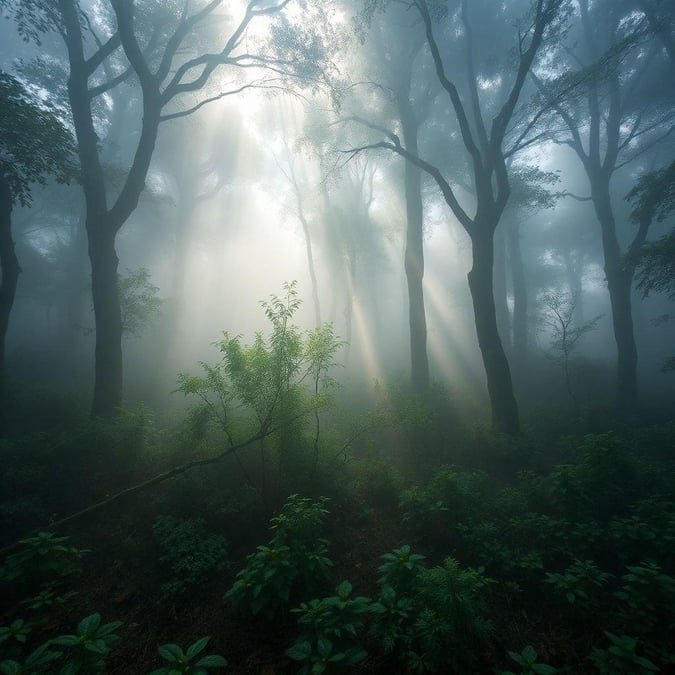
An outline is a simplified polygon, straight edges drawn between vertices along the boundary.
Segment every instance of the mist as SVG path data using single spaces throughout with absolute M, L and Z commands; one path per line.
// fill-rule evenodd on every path
M 0 671 L 52 672 L 50 662 L 77 672 L 144 673 L 178 656 L 153 645 L 178 642 L 194 657 L 215 651 L 211 666 L 238 672 L 486 673 L 521 666 L 524 672 L 664 672 L 672 666 L 675 578 L 672 544 L 675 383 L 675 12 L 667 0 L 263 0 L 172 2 L 157 0 L 7 0 L 0 10 L 0 462 L 0 542 L 9 556 L 0 571 L 7 598 L 0 624 L 35 626 L 47 618 L 54 631 L 0 642 Z M 123 622 L 98 639 L 95 619 L 81 633 L 102 641 L 98 658 L 70 649 L 66 627 L 97 614 Z M 30 670 L 25 659 L 49 638 L 62 651 Z M 24 563 L 41 544 L 58 563 L 33 574 Z M 636 596 L 632 575 L 650 580 L 651 599 Z M 472 611 L 453 615 L 452 584 Z M 294 572 L 281 580 L 270 549 Z M 308 618 L 311 598 L 323 603 L 321 619 Z M 26 599 L 48 591 L 50 600 L 35 608 Z M 345 604 L 340 619 L 331 613 L 337 597 Z

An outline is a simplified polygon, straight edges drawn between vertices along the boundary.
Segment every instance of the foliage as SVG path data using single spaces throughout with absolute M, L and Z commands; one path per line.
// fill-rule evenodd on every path
M 551 675 L 558 672 L 558 669 L 546 664 L 537 663 L 537 651 L 530 645 L 528 645 L 519 653 L 512 651 L 508 651 L 509 657 L 521 667 L 521 671 L 520 675 Z M 516 675 L 511 671 L 504 671 L 500 675 Z
M 418 599 L 424 608 L 417 619 L 415 627 L 424 660 L 432 665 L 433 671 L 449 661 L 455 668 L 461 670 L 462 665 L 466 668 L 479 654 L 484 647 L 492 625 L 486 616 L 485 590 L 494 581 L 484 576 L 482 569 L 464 568 L 453 558 L 446 558 L 443 565 L 421 571 L 418 577 L 419 582 Z
M 485 645 L 492 624 L 486 618 L 485 590 L 492 582 L 480 569 L 464 568 L 453 558 L 447 558 L 442 566 L 423 568 L 421 556 L 411 553 L 408 546 L 385 556 L 385 563 L 379 570 L 384 573 L 380 579 L 380 595 L 372 607 L 374 617 L 370 632 L 381 640 L 386 653 L 396 652 L 413 672 L 439 672 L 449 665 L 461 672 L 469 669 Z
M 485 505 L 484 497 L 487 491 L 486 475 L 480 472 L 461 471 L 455 468 L 445 467 L 437 471 L 426 486 L 409 488 L 400 495 L 400 506 L 404 520 L 410 523 L 416 531 L 433 542 L 445 542 L 460 523 L 469 524 L 479 519 Z
M 158 295 L 159 288 L 150 283 L 150 272 L 145 267 L 134 270 L 127 270 L 126 275 L 118 275 L 118 285 L 123 332 L 138 337 L 152 320 L 159 313 L 163 301 Z
M 304 664 L 298 673 L 305 674 L 317 674 L 352 667 L 364 658 L 366 653 L 358 644 L 358 632 L 364 625 L 363 616 L 372 611 L 370 598 L 360 596 L 351 598 L 352 586 L 348 581 L 344 581 L 335 588 L 335 595 L 309 601 L 290 611 L 299 615 L 300 634 L 296 642 L 285 652 L 288 656 Z
M 166 644 L 158 647 L 158 653 L 169 665 L 152 671 L 151 675 L 177 675 L 181 673 L 192 675 L 206 675 L 210 669 L 223 668 L 227 665 L 226 659 L 219 655 L 207 655 L 198 657 L 204 650 L 210 639 L 209 637 L 202 637 L 196 641 L 184 652 L 181 647 L 175 644 Z
M 645 173 L 639 179 L 634 187 L 626 197 L 633 207 L 630 220 L 637 224 L 645 220 L 650 221 L 654 218 L 662 222 L 675 208 L 675 160 L 669 166 L 662 169 Z
M 153 526 L 153 533 L 161 551 L 160 562 L 167 570 L 171 580 L 160 585 L 162 596 L 168 600 L 174 600 L 188 594 L 192 594 L 204 588 L 211 577 L 224 570 L 228 562 L 228 543 L 224 537 L 207 531 L 205 522 L 201 520 L 189 520 L 167 516 L 157 518 Z
M 597 595 L 612 577 L 609 573 L 602 572 L 593 561 L 586 560 L 584 561 L 576 560 L 562 573 L 546 573 L 546 582 L 552 585 L 556 593 L 564 597 L 570 605 L 579 604 L 590 608 L 597 604 Z
M 628 573 L 621 577 L 622 586 L 615 596 L 625 602 L 624 617 L 631 630 L 643 637 L 655 637 L 659 635 L 672 635 L 675 630 L 675 578 L 667 574 L 657 565 L 653 563 L 646 562 L 636 566 L 627 566 Z
M 123 624 L 119 621 L 101 625 L 101 616 L 97 612 L 79 621 L 75 634 L 62 635 L 51 640 L 51 644 L 68 648 L 71 652 L 66 656 L 67 664 L 60 671 L 60 675 L 71 675 L 101 672 L 105 671 L 105 661 L 112 647 L 121 638 L 114 632 Z
M 382 588 L 388 586 L 395 589 L 400 594 L 408 594 L 412 591 L 418 575 L 424 568 L 424 564 L 425 556 L 418 554 L 412 552 L 409 545 L 405 545 L 400 548 L 396 549 L 389 553 L 382 555 L 384 562 L 378 569 L 381 575 L 378 582 Z
M 606 521 L 612 517 L 624 513 L 627 505 L 636 494 L 638 489 L 638 473 L 635 460 L 631 455 L 626 443 L 613 433 L 604 433 L 586 436 L 576 449 L 577 463 L 573 465 L 559 465 L 550 476 L 553 503 L 560 513 L 572 521 L 595 519 Z
M 284 284 L 284 297 L 272 295 L 270 301 L 261 303 L 272 329 L 267 339 L 259 332 L 250 346 L 243 345 L 240 337 L 226 333 L 217 345 L 222 355 L 221 361 L 215 365 L 201 364 L 206 374 L 202 377 L 180 374 L 177 390 L 187 395 L 196 396 L 201 400 L 201 422 L 212 421 L 218 425 L 233 446 L 239 427 L 253 428 L 263 437 L 276 432 L 282 464 L 287 463 L 290 475 L 303 473 L 310 461 L 308 457 L 297 457 L 302 445 L 303 428 L 298 425 L 309 415 L 316 413 L 330 402 L 325 392 L 334 382 L 327 373 L 335 364 L 334 358 L 342 343 L 335 337 L 332 325 L 327 324 L 305 333 L 291 322 L 301 303 L 295 282 Z M 318 418 L 315 414 L 314 450 L 313 467 L 318 459 L 319 431 Z
M 0 662 L 0 672 L 4 675 L 33 675 L 38 672 L 43 671 L 44 667 L 56 660 L 61 656 L 61 652 L 49 651 L 50 642 L 46 642 L 32 652 L 20 663 L 14 659 L 7 659 Z
M 0 583 L 20 586 L 43 587 L 43 590 L 53 590 L 69 578 L 81 572 L 78 562 L 87 551 L 67 545 L 68 537 L 57 537 L 53 532 L 40 532 L 36 536 L 20 540 L 20 547 L 18 551 L 9 555 L 0 569 Z
M 31 183 L 45 184 L 47 177 L 53 175 L 57 180 L 66 181 L 74 177 L 75 171 L 73 142 L 70 134 L 59 119 L 41 106 L 36 98 L 30 95 L 21 83 L 8 73 L 0 70 L 0 181 L 5 181 L 9 186 L 12 202 L 27 206 L 31 204 Z
M 637 258 L 637 288 L 642 291 L 643 298 L 654 292 L 666 292 L 671 300 L 675 300 L 675 233 L 670 233 L 653 242 L 649 242 L 642 247 Z
M 553 357 L 562 367 L 564 372 L 567 391 L 573 403 L 578 404 L 572 384 L 571 371 L 571 359 L 578 346 L 579 341 L 588 333 L 596 329 L 602 315 L 598 315 L 592 319 L 581 324 L 577 324 L 575 320 L 575 313 L 578 297 L 560 292 L 546 293 L 542 300 L 545 310 L 543 318 L 545 324 L 551 332 L 552 341 L 551 346 Z
M 281 512 L 271 520 L 274 534 L 268 546 L 258 546 L 255 553 L 249 555 L 245 566 L 237 575 L 237 579 L 225 596 L 237 606 L 247 606 L 252 613 L 271 619 L 288 606 L 293 592 L 301 589 L 305 592 L 310 592 L 326 579 L 333 563 L 327 556 L 327 541 L 318 537 L 326 517 L 325 498 L 315 501 L 291 494 Z
M 618 636 L 605 630 L 605 634 L 612 644 L 606 649 L 594 648 L 590 658 L 598 672 L 602 675 L 648 675 L 654 672 L 658 672 L 659 668 L 650 660 L 637 654 L 638 641 L 634 638 L 624 635 Z

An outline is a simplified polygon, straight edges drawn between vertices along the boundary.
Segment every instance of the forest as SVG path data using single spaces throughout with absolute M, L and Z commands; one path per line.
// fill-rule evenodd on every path
M 666 0 L 1 0 L 0 19 L 0 675 L 122 675 L 237 674 L 646 675 L 675 672 L 675 5 Z

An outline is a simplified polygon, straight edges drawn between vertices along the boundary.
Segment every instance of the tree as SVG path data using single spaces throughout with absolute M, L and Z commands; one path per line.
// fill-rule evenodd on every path
M 656 241 L 646 243 L 638 250 L 633 252 L 633 258 L 625 261 L 627 265 L 636 269 L 637 287 L 646 298 L 651 292 L 662 292 L 667 293 L 671 301 L 675 300 L 675 230 Z M 627 197 L 634 207 L 631 216 L 632 220 L 639 223 L 644 221 L 663 220 L 675 209 L 675 161 L 666 168 L 644 174 Z M 675 370 L 675 356 L 671 356 L 664 365 L 663 370 Z
M 618 170 L 666 137 L 672 131 L 675 114 L 667 92 L 662 91 L 657 44 L 633 3 L 578 0 L 579 34 L 572 34 L 578 48 L 561 47 L 559 62 L 564 64 L 566 58 L 570 58 L 567 69 L 561 76 L 547 79 L 533 76 L 548 104 L 565 126 L 564 132 L 553 136 L 554 142 L 568 146 L 575 152 L 587 176 L 592 203 L 600 229 L 604 259 L 604 268 L 611 305 L 614 335 L 617 347 L 616 400 L 619 411 L 632 411 L 638 400 L 637 364 L 638 354 L 634 332 L 631 294 L 635 269 L 632 263 L 626 264 L 610 188 L 612 179 Z M 651 220 L 642 217 L 627 249 L 629 262 L 646 240 Z
M 55 30 L 62 36 L 67 50 L 69 66 L 68 94 L 82 172 L 82 184 L 86 205 L 86 220 L 92 275 L 92 289 L 96 329 L 95 374 L 92 414 L 96 416 L 113 416 L 121 405 L 123 377 L 121 341 L 123 330 L 117 281 L 118 262 L 115 238 L 136 208 L 144 188 L 161 122 L 190 115 L 208 103 L 256 86 L 266 86 L 258 79 L 184 105 L 186 97 L 203 90 L 222 65 L 237 70 L 286 66 L 268 55 L 248 52 L 247 29 L 253 21 L 280 13 L 292 0 L 249 0 L 226 40 L 222 39 L 217 51 L 201 53 L 194 41 L 197 30 L 208 21 L 229 18 L 215 15 L 223 0 L 210 0 L 191 13 L 187 2 L 178 17 L 152 16 L 165 8 L 150 2 L 139 10 L 133 0 L 110 0 L 98 8 L 103 16 L 110 15 L 107 39 L 100 38 L 94 29 L 94 21 L 84 13 L 77 0 L 60 0 L 56 3 L 44 0 L 10 1 L 9 8 L 23 36 L 36 39 L 46 31 Z M 122 185 L 114 198 L 110 200 L 95 127 L 93 105 L 95 100 L 133 75 L 139 82 L 142 100 L 142 124 L 133 156 Z M 105 76 L 107 63 L 120 56 L 120 49 L 126 62 L 123 70 L 110 78 Z M 185 51 L 192 55 L 180 60 Z
M 543 319 L 545 324 L 551 332 L 552 341 L 551 346 L 554 360 L 561 364 L 564 372 L 566 389 L 576 411 L 578 407 L 578 401 L 572 385 L 571 370 L 571 360 L 580 340 L 586 334 L 594 330 L 602 316 L 598 315 L 591 320 L 581 324 L 575 324 L 574 318 L 578 297 L 567 293 L 553 292 L 545 294 L 543 298 L 544 312 Z
M 17 204 L 26 207 L 32 204 L 32 188 L 35 183 L 45 184 L 50 175 L 60 181 L 66 181 L 75 175 L 72 137 L 60 120 L 36 101 L 19 81 L 0 69 L 0 264 L 2 271 L 2 281 L 0 287 L 0 379 L 5 371 L 5 345 L 11 311 L 13 306 L 19 277 L 21 271 L 12 235 L 12 210 Z
M 467 0 L 461 0 L 456 17 L 437 5 L 426 0 L 413 0 L 404 4 L 415 8 L 422 21 L 438 80 L 448 99 L 457 123 L 462 144 L 467 155 L 475 203 L 473 212 L 460 202 L 452 177 L 448 178 L 438 166 L 406 148 L 394 132 L 386 132 L 387 139 L 349 151 L 353 154 L 367 148 L 386 148 L 404 157 L 434 179 L 451 211 L 470 237 L 473 257 L 473 265 L 468 277 L 473 306 L 477 336 L 486 374 L 494 431 L 519 434 L 520 426 L 518 408 L 513 391 L 511 373 L 497 327 L 493 285 L 494 263 L 494 234 L 510 194 L 509 174 L 506 163 L 509 154 L 503 144 L 528 74 L 544 41 L 554 34 L 562 17 L 563 0 L 537 0 L 533 5 L 526 27 L 519 30 L 517 45 L 518 54 L 509 87 L 503 74 L 496 78 L 499 84 L 487 85 L 488 95 L 481 95 L 481 84 L 489 76 L 477 70 L 472 19 Z M 442 28 L 463 34 L 465 77 L 462 89 L 457 85 L 444 56 L 451 39 L 447 33 L 444 42 L 441 34 Z M 485 115 L 492 110 L 494 116 L 490 125 L 486 124 Z M 372 11 L 387 3 L 371 2 Z M 494 102 L 499 97 L 501 105 Z

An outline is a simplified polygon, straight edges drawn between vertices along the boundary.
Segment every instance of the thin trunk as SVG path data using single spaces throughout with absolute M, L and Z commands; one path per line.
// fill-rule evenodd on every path
M 468 281 L 473 303 L 477 336 L 486 374 L 492 414 L 492 427 L 494 431 L 514 435 L 519 433 L 520 429 L 518 408 L 513 391 L 511 375 L 507 359 L 500 338 L 497 325 L 493 286 L 494 243 L 492 233 L 495 229 L 487 224 L 475 221 L 476 228 L 472 241 L 473 264 L 468 276 Z
M 0 285 L 0 397 L 4 388 L 5 365 L 5 346 L 10 316 L 14 302 L 19 275 L 21 271 L 16 253 L 11 230 L 11 218 L 13 203 L 10 186 L 3 176 L 0 176 L 0 265 L 2 273 L 2 279 Z
M 513 357 L 516 370 L 520 371 L 526 366 L 527 360 L 528 338 L 528 298 L 526 278 L 526 273 L 521 251 L 519 223 L 515 219 L 507 223 L 506 229 L 508 253 L 513 291 Z
M 616 225 L 611 205 L 609 190 L 609 180 L 600 175 L 591 178 L 591 186 L 594 206 L 601 228 L 604 258 L 604 267 L 610 299 L 614 335 L 617 346 L 616 404 L 619 412 L 629 412 L 635 409 L 638 398 L 637 369 L 638 358 L 634 332 L 631 302 L 631 294 L 633 270 L 625 268 L 616 233 Z
M 413 392 L 422 394 L 428 391 L 430 384 L 430 376 L 427 349 L 427 329 L 423 287 L 424 267 L 424 250 L 423 233 L 424 211 L 422 196 L 422 181 L 421 170 L 410 162 L 405 162 L 404 176 L 406 203 L 406 245 L 404 259 L 408 296 L 411 369 L 411 384 Z M 407 93 L 398 94 L 397 100 L 407 150 L 418 155 L 418 124 Z
M 421 172 L 409 162 L 405 164 L 405 185 L 407 216 L 406 247 L 404 260 L 408 294 L 411 367 L 411 384 L 414 392 L 420 394 L 429 390 L 430 378 L 427 350 L 427 330 L 423 286 L 424 267 L 423 246 L 423 207 L 421 193 Z
M 315 324 L 317 328 L 321 325 L 321 317 L 320 304 L 318 292 L 318 285 L 315 268 L 312 241 L 307 221 L 303 217 L 302 221 L 303 231 L 305 238 L 306 253 L 308 266 L 312 287 L 312 295 L 315 317 Z

